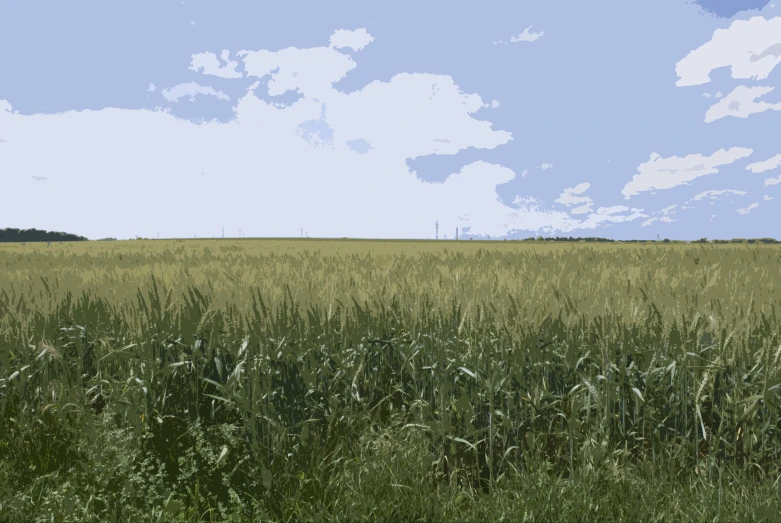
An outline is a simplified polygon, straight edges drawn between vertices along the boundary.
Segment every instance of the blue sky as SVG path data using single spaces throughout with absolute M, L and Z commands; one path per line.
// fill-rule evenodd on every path
M 0 227 L 34 228 L 82 234 L 90 238 L 181 237 L 244 236 L 297 237 L 302 229 L 311 237 L 433 238 L 438 221 L 440 238 L 466 237 L 597 236 L 617 239 L 781 237 L 777 194 L 781 189 L 781 49 L 781 1 L 747 0 L 562 1 L 453 3 L 285 2 L 176 2 L 47 4 L 46 10 L 23 1 L 1 5 L 0 70 Z

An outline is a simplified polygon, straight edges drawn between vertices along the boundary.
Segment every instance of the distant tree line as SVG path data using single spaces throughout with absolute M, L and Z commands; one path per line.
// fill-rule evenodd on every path
M 540 236 L 536 237 L 530 237 L 520 241 L 545 241 L 584 242 L 607 242 L 630 243 L 657 243 L 657 240 L 615 240 L 606 238 L 592 237 L 581 238 L 579 237 L 550 237 L 546 238 Z M 744 243 L 751 244 L 757 243 L 772 244 L 776 244 L 781 242 L 772 238 L 747 239 L 741 238 L 736 238 L 729 240 L 709 240 L 705 237 L 698 240 L 688 241 L 684 241 L 670 240 L 665 238 L 661 243 L 712 243 L 717 244 L 736 243 L 740 244 Z
M 549 237 L 547 238 L 540 236 L 536 237 L 530 237 L 520 241 L 567 241 L 571 242 L 575 241 L 596 242 L 615 242 L 616 240 L 604 238 L 592 237 L 580 238 L 582 237 Z
M 51 242 L 74 241 L 88 241 L 88 238 L 69 233 L 45 231 L 34 229 L 27 229 L 23 230 L 12 228 L 0 229 L 0 242 Z
M 745 243 L 752 244 L 757 243 L 774 244 L 781 243 L 781 241 L 776 240 L 772 238 L 746 239 L 735 238 L 737 239 L 725 240 L 713 240 L 712 243 Z M 702 239 L 697 241 L 697 243 L 711 243 L 706 239 Z

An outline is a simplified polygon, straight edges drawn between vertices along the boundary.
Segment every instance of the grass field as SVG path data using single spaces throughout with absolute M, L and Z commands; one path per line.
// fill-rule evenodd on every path
M 426 241 L 214 240 L 0 244 L 0 521 L 671 521 L 778 521 L 781 510 L 779 494 L 781 375 L 781 248 L 770 245 L 639 245 L 454 241 Z

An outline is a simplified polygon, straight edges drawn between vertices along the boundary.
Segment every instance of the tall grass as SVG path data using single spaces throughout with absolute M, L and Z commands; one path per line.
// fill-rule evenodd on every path
M 64 275 L 75 263 L 53 268 L 41 284 L 52 297 L 50 307 L 33 299 L 37 284 L 23 258 L 8 270 L 14 275 L 0 297 L 0 519 L 83 521 L 261 521 L 644 520 L 773 521 L 779 514 L 781 346 L 774 288 L 778 255 L 772 247 L 642 248 L 545 247 L 514 251 L 500 245 L 495 251 L 472 247 L 474 253 L 374 255 L 262 254 L 260 266 L 238 265 L 239 251 L 200 265 L 192 258 L 147 271 L 144 283 L 137 268 L 110 277 L 107 258 L 97 265 L 93 288 L 74 296 Z M 186 287 L 180 299 L 174 274 L 225 270 L 233 273 Z M 109 292 L 124 280 L 137 284 L 134 302 Z M 514 263 L 526 269 L 516 277 L 528 283 L 528 293 L 510 277 Z M 232 287 L 253 271 L 263 272 L 265 278 Z M 460 276 L 447 284 L 441 266 Z M 342 297 L 324 297 L 320 285 Z M 765 275 L 765 285 L 754 284 L 756 274 Z M 734 292 L 718 299 L 713 290 Z

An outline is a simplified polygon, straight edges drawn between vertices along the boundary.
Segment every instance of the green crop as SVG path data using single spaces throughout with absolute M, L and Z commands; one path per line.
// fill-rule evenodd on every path
M 777 309 L 781 284 L 781 251 L 775 246 L 597 245 L 561 244 L 204 240 L 175 243 L 148 241 L 37 246 L 7 244 L 0 251 L 0 520 L 53 521 L 554 521 L 624 520 L 629 521 L 775 521 L 779 515 L 781 347 Z

